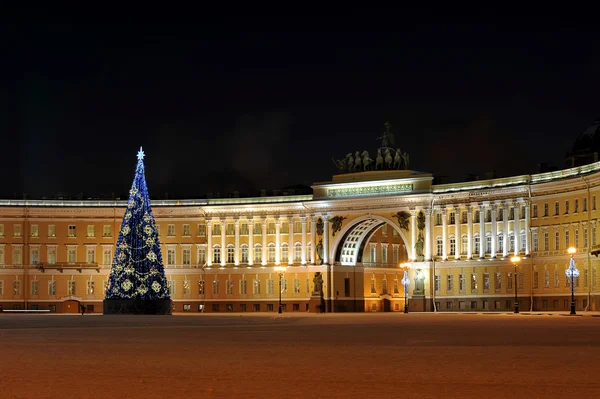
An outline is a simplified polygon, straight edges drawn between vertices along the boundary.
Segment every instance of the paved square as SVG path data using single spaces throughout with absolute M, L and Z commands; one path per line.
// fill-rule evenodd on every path
M 547 398 L 600 397 L 600 347 L 599 343 L 600 317 L 440 314 L 283 314 L 261 314 L 165 316 L 0 315 L 0 398 L 134 398 L 141 397 L 348 398 L 359 397 L 394 398 Z

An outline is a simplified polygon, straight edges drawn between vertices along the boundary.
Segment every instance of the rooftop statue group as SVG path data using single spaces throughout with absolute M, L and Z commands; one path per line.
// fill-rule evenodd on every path
M 338 160 L 334 160 L 335 165 L 341 173 L 348 173 L 373 170 L 409 170 L 409 154 L 406 152 L 402 152 L 399 148 L 395 149 L 389 146 L 394 146 L 394 136 L 390 131 L 390 125 L 387 121 L 385 125 L 386 131 L 378 139 L 382 140 L 382 145 L 377 151 L 377 155 L 375 160 L 371 159 L 368 151 L 356 151 L 354 155 L 349 152 L 344 159 Z

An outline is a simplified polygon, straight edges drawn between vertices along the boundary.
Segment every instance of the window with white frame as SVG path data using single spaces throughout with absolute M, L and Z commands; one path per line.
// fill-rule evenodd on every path
M 479 254 L 480 252 L 480 237 L 478 233 L 476 234 L 475 234 L 473 238 L 474 252 L 475 254 Z
M 455 214 L 455 212 L 450 212 L 449 215 L 449 220 L 450 218 L 449 224 L 451 225 L 455 225 L 456 221 Z
M 67 294 L 70 296 L 75 296 L 76 294 L 76 281 L 74 280 L 69 280 L 68 283 L 68 289 Z
M 549 208 L 548 203 L 545 203 L 544 206 L 544 215 L 542 216 L 547 217 L 549 216 Z
M 22 226 L 19 224 L 14 224 L 13 227 L 13 236 L 16 237 L 21 237 L 22 233 Z
M 497 236 L 497 252 L 502 252 L 503 250 L 504 236 L 502 232 L 499 232 Z
M 217 236 L 221 235 L 221 224 L 219 223 L 214 223 L 213 226 L 212 230 L 213 236 Z
M 298 278 L 294 278 L 293 283 L 293 289 L 294 294 L 299 294 L 300 292 L 300 279 Z
M 214 247 L 213 245 L 213 263 L 217 264 L 220 263 L 221 259 L 221 249 L 219 245 L 215 245 Z
M 247 294 L 247 280 L 243 279 L 244 280 L 240 280 L 240 294 L 245 295 Z
M 182 264 L 185 265 L 190 265 L 191 263 L 191 250 L 189 247 L 186 247 L 182 248 Z
M 204 247 L 199 247 L 198 250 L 198 264 L 200 265 L 204 265 L 206 262 L 206 248 Z
M 451 275 L 447 275 L 447 290 L 448 292 L 452 292 L 453 288 L 453 275 L 449 274 Z
M 48 237 L 56 237 L 56 232 L 55 225 L 48 225 Z
M 384 264 L 387 264 L 388 262 L 388 245 L 382 244 L 382 258 L 381 262 Z
M 260 263 L 262 260 L 262 248 L 261 244 L 256 244 L 254 247 L 254 262 L 256 263 Z
M 376 244 L 370 244 L 370 262 L 375 263 L 376 263 L 377 258 L 376 253 Z
M 76 237 L 76 226 L 74 225 L 69 225 L 68 228 L 68 237 Z
M 393 260 L 394 264 L 398 264 L 399 262 L 399 247 L 398 245 L 394 245 L 393 248 Z
M 554 242 L 555 248 L 553 249 L 558 250 L 560 249 L 560 238 L 558 230 L 557 232 L 556 230 L 554 234 L 555 236 L 555 244 Z
M 511 253 L 514 252 L 515 248 L 515 237 L 514 232 L 510 232 L 509 235 L 509 250 Z
M 558 271 L 555 266 L 554 274 L 555 288 L 559 288 L 560 286 L 560 276 L 559 271 Z
M 35 280 L 31 282 L 31 295 L 34 296 L 38 296 L 39 294 L 39 281 Z
M 47 250 L 47 260 L 49 264 L 55 264 L 56 262 L 56 247 L 52 246 L 54 247 L 48 247 Z
M 565 200 L 565 214 L 568 214 L 569 212 L 569 200 Z
M 175 225 L 173 224 L 168 224 L 167 231 L 167 236 L 171 237 L 174 236 L 175 236 Z
M 51 296 L 55 296 L 56 294 L 56 281 L 54 280 L 50 280 L 48 283 L 48 295 Z
M 521 245 L 520 251 L 525 251 L 525 248 L 527 236 L 525 231 L 523 229 L 520 234 L 520 247 Z
M 108 248 L 104 248 L 103 251 L 103 264 L 106 265 L 110 265 L 112 262 L 112 249 Z
M 491 233 L 488 232 L 486 235 L 486 244 L 485 253 L 487 254 L 491 254 L 492 238 Z
M 302 246 L 300 243 L 296 243 L 294 246 L 294 258 L 295 262 L 300 262 L 302 257 Z
M 452 256 L 456 255 L 456 240 L 455 236 L 450 236 L 449 240 L 450 242 L 450 251 L 449 255 L 453 255 Z
M 581 247 L 579 245 L 579 230 L 578 226 L 576 227 L 575 228 L 575 235 L 574 233 L 575 239 L 575 247 L 577 248 Z
M 490 288 L 490 277 L 489 273 L 485 272 L 484 274 L 483 272 L 483 286 L 484 290 L 489 290 Z
M 198 224 L 198 236 L 204 237 L 205 235 L 206 237 L 206 225 L 204 224 Z
M 272 295 L 274 292 L 274 280 L 272 279 L 268 279 L 267 282 L 267 295 Z
M 436 225 L 442 225 L 442 214 L 440 213 L 436 213 Z
M 371 294 L 376 294 L 376 282 L 375 278 L 372 278 L 371 281 L 371 291 L 370 289 Z
M 93 280 L 89 280 L 88 282 L 87 280 L 87 286 L 86 291 L 87 295 L 94 295 L 95 287 L 95 283 Z
M 550 272 L 547 270 L 545 270 L 544 275 L 544 288 L 549 288 L 550 286 Z
M 260 287 L 261 289 L 260 280 L 258 279 L 254 279 L 253 282 L 253 294 L 256 295 L 260 294 Z
M 175 265 L 176 259 L 175 248 L 170 247 L 170 248 L 167 249 L 167 265 Z
M 511 290 L 513 287 L 513 282 L 514 274 L 509 272 L 508 274 L 507 272 L 507 290 Z
M 245 236 L 249 234 L 248 223 L 242 223 L 241 225 L 240 234 Z
M 399 294 L 399 282 L 397 278 L 395 280 L 394 278 L 394 282 L 393 285 L 394 283 L 393 291 L 394 289 L 394 294 Z
M 287 243 L 283 243 L 281 249 L 281 257 L 283 262 L 287 262 L 289 259 L 289 248 Z
M 546 230 L 544 233 L 544 245 L 543 250 L 548 251 L 549 249 L 549 234 Z
M 112 236 L 112 232 L 111 225 L 104 225 L 103 228 L 103 237 L 110 237 Z
M 281 225 L 281 234 L 288 234 L 289 232 L 289 226 L 288 222 L 283 222 Z
M 539 250 L 538 235 L 537 231 L 534 231 L 532 234 L 533 247 L 533 251 L 537 251 Z
M 437 275 L 435 275 L 434 281 L 435 291 L 438 292 L 440 291 L 441 280 L 441 276 Z
M 468 251 L 468 237 L 467 235 L 463 235 L 461 238 L 461 254 L 463 255 L 467 255 Z
M 32 226 L 31 224 L 31 237 L 39 237 L 39 226 L 37 224 L 33 224 Z
M 226 294 L 229 295 L 233 295 L 234 285 L 234 284 L 233 280 L 227 280 L 226 283 Z
M 312 245 L 313 244 L 309 243 L 307 245 L 307 252 L 306 257 L 308 262 L 312 262 L 312 251 L 311 249 Z
M 254 235 L 258 235 L 262 234 L 262 224 L 260 223 L 256 223 L 255 222 L 253 231 Z
M 497 272 L 495 274 L 495 288 L 496 290 L 500 290 L 502 287 L 502 282 L 501 273 Z
M 478 286 L 477 281 L 477 274 L 473 273 L 471 275 L 471 291 L 476 291 Z
M 95 237 L 95 225 L 88 225 L 87 228 L 87 237 Z
M 93 247 L 88 247 L 86 250 L 86 259 L 88 264 L 92 264 L 95 263 L 95 248 Z
M 39 263 L 39 248 L 35 247 L 36 248 L 31 248 L 30 253 L 30 262 L 33 266 L 34 265 Z
M 565 230 L 565 249 L 570 247 L 570 232 L 567 230 Z
M 268 262 L 275 262 L 275 257 L 276 251 L 275 244 L 271 243 L 269 244 L 268 245 Z
M 235 234 L 235 230 L 234 225 L 233 223 L 227 223 L 226 226 L 226 235 L 228 236 L 232 236 Z
M 437 256 L 442 256 L 443 254 L 443 241 L 442 237 L 438 236 L 436 239 L 436 252 Z
M 557 202 L 559 201 L 555 202 L 555 211 L 554 216 L 558 216 L 559 214 L 559 202 Z
M 282 278 L 281 281 L 281 292 L 282 294 L 286 294 L 288 289 L 287 280 L 286 278 Z
M 246 264 L 249 262 L 249 248 L 247 244 L 242 244 L 241 247 L 241 263 Z
M 182 236 L 186 237 L 190 237 L 191 235 L 191 231 L 190 224 L 183 224 L 182 229 Z
M 227 247 L 227 263 L 234 263 L 235 257 L 235 249 L 233 245 L 231 244 L 230 243 Z
M 22 295 L 21 294 L 21 281 L 17 280 L 13 281 L 13 295 L 18 296 Z
M 22 263 L 22 247 L 20 246 L 15 246 L 17 247 L 13 247 L 12 256 L 13 254 L 13 262 L 11 262 L 15 265 L 21 265 Z
M 186 280 L 183 281 L 183 294 L 185 295 L 189 295 L 190 293 L 190 281 L 186 279 Z
M 459 290 L 461 291 L 465 291 L 466 289 L 466 276 L 463 274 L 459 274 Z

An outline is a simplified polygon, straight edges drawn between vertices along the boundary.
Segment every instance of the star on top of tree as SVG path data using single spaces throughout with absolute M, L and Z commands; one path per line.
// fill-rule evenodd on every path
M 142 149 L 142 147 L 140 147 L 140 149 L 138 153 L 137 152 L 137 156 L 138 160 L 143 160 L 145 154 L 144 153 Z

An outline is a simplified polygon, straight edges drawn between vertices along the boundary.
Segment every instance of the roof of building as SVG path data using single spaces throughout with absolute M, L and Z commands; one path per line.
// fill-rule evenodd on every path
M 572 148 L 572 153 L 588 152 L 592 151 L 596 151 L 600 152 L 600 118 L 596 118 L 587 128 L 582 131 L 576 140 Z

